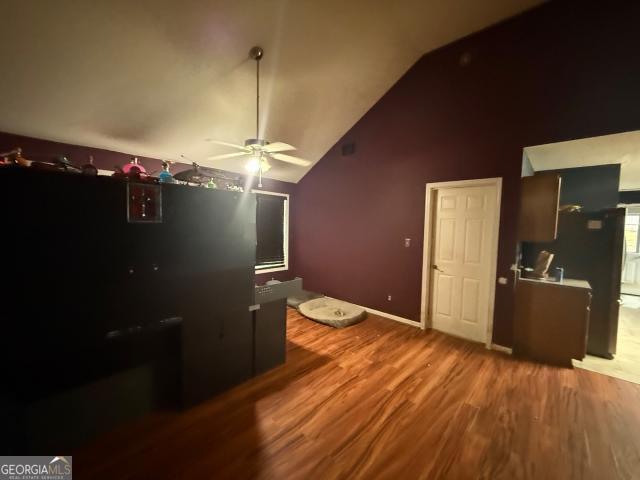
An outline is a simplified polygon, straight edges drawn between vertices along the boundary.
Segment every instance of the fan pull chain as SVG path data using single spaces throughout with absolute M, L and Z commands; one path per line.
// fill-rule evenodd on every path
M 259 117 L 260 89 L 259 91 L 260 85 L 260 58 L 257 58 L 256 62 L 257 68 L 256 70 L 257 74 L 257 79 L 256 86 L 257 84 L 256 99 L 256 137 L 254 138 L 258 139 L 260 138 L 259 127 Z

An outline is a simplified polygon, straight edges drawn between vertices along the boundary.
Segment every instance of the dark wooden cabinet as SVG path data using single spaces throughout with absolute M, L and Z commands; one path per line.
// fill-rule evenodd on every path
M 519 241 L 534 242 L 547 242 L 555 240 L 557 236 L 559 204 L 561 181 L 560 175 L 553 173 L 540 173 L 521 179 L 521 193 L 518 232 Z
M 522 264 L 529 267 L 533 266 L 540 251 L 545 250 L 554 254 L 550 269 L 552 273 L 556 267 L 562 267 L 566 277 L 583 279 L 589 282 L 592 292 L 591 310 L 587 350 L 590 355 L 612 358 L 616 351 L 622 260 L 622 254 L 624 246 L 624 209 L 611 209 L 598 212 L 562 212 L 559 217 L 558 237 L 554 242 L 524 243 L 522 250 Z
M 519 279 L 516 286 L 514 337 L 514 354 L 535 360 L 556 365 L 571 366 L 571 359 L 582 360 L 586 354 L 591 296 L 591 289 L 587 281 L 571 280 L 567 279 L 562 283 L 525 279 Z

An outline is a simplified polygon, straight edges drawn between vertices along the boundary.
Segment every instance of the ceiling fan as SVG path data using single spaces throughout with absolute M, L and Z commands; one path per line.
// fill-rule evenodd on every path
M 239 157 L 248 157 L 248 161 L 245 166 L 246 170 L 252 175 L 259 174 L 259 187 L 261 187 L 262 174 L 270 170 L 271 166 L 268 160 L 273 159 L 293 164 L 299 166 L 307 166 L 312 165 L 310 161 L 297 157 L 281 153 L 282 152 L 295 150 L 295 147 L 282 142 L 270 142 L 260 137 L 260 118 L 259 114 L 260 98 L 260 61 L 264 54 L 264 50 L 258 46 L 254 46 L 249 53 L 249 57 L 256 61 L 256 137 L 244 140 L 244 145 L 241 145 L 208 139 L 208 141 L 220 145 L 226 146 L 240 150 L 239 152 L 217 155 L 208 157 L 209 160 L 219 160 Z

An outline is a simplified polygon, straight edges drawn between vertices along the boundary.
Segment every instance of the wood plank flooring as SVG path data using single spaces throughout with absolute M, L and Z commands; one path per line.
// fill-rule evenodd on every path
M 186 412 L 157 413 L 104 436 L 73 455 L 76 478 L 107 479 L 341 479 L 640 479 L 640 386 L 584 370 L 549 367 L 526 362 L 432 331 L 424 331 L 373 316 L 353 327 L 337 330 L 311 322 L 292 310 L 288 315 L 288 363 Z

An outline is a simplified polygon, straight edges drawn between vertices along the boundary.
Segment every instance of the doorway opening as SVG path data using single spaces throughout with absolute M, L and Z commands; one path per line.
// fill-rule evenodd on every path
M 554 255 L 548 270 L 554 274 L 589 282 L 592 296 L 589 314 L 586 355 L 582 360 L 573 360 L 575 366 L 640 384 L 640 131 L 637 131 L 524 148 L 523 177 L 543 173 L 560 175 L 560 197 L 556 240 L 544 243 L 521 243 L 522 263 L 531 265 L 542 249 Z
M 640 205 L 635 204 L 633 205 L 621 205 L 626 208 L 624 237 L 625 241 L 625 247 L 623 256 L 621 284 L 621 294 L 635 296 L 640 296 L 640 238 L 639 234 L 640 220 Z

